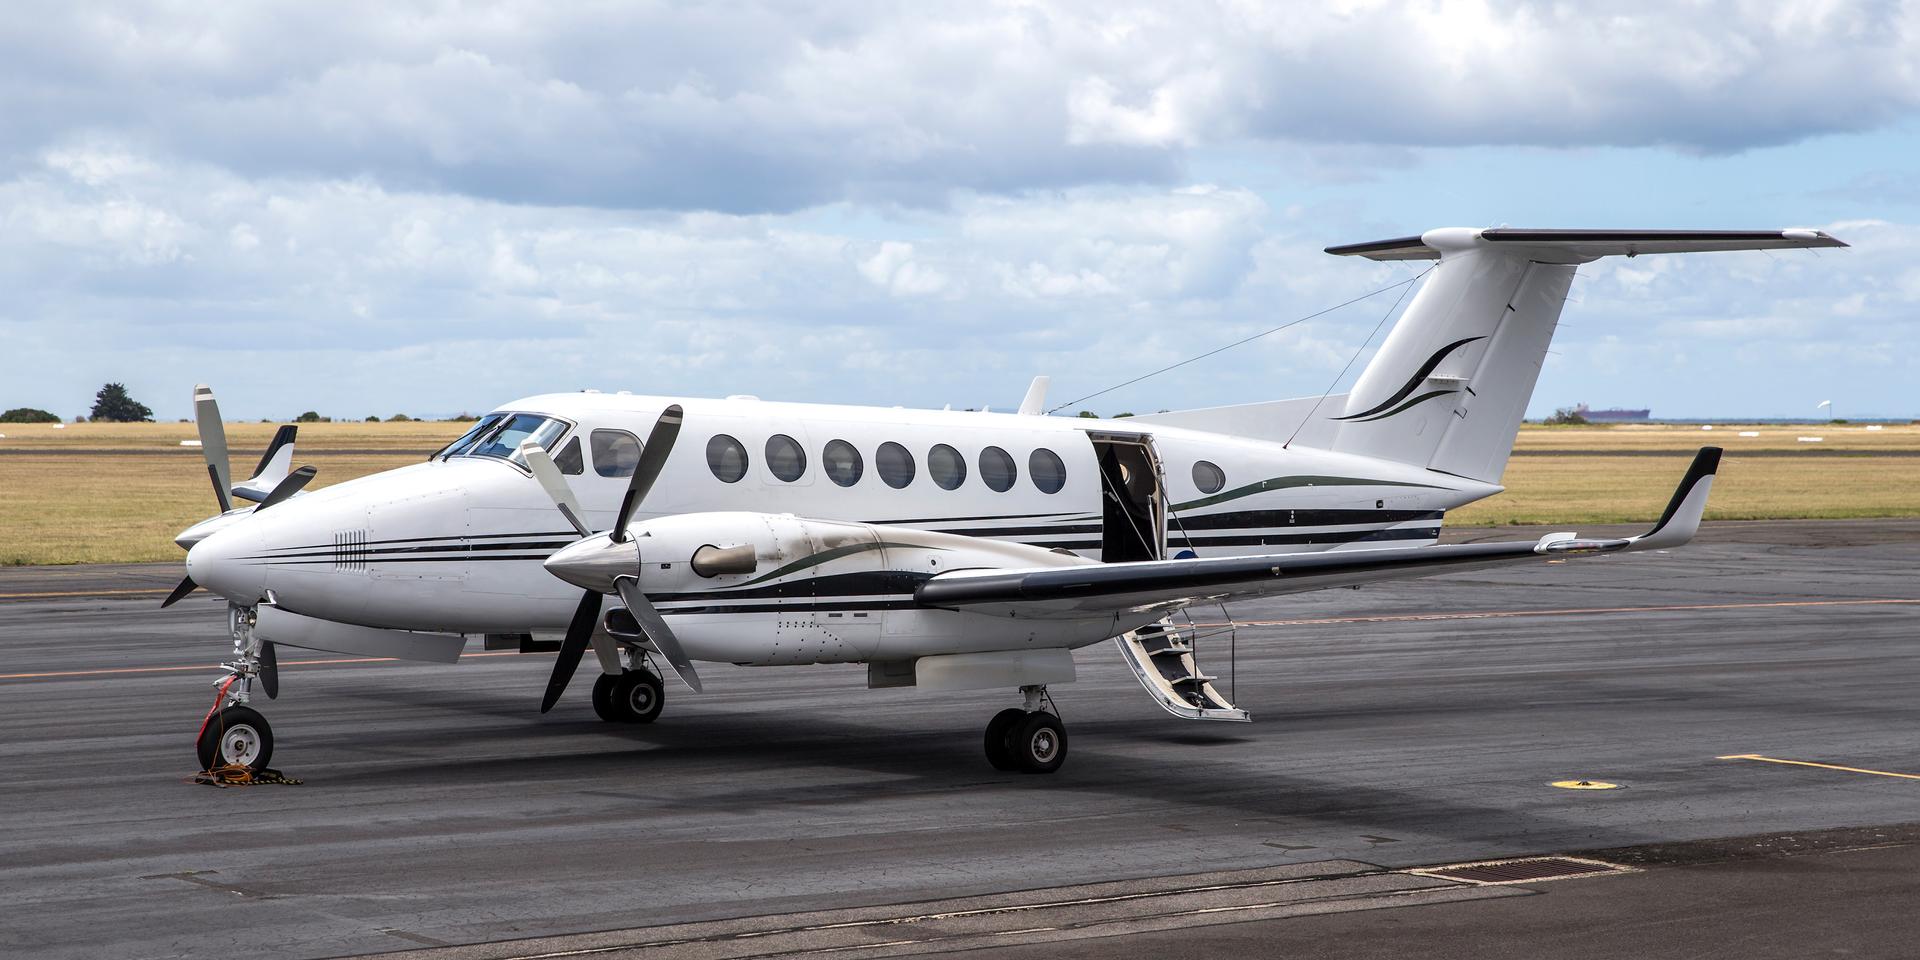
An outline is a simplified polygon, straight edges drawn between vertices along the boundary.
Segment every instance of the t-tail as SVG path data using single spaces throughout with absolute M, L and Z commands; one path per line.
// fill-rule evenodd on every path
M 1348 395 L 1334 398 L 1315 416 L 1332 422 L 1312 431 L 1317 443 L 1341 452 L 1406 463 L 1481 482 L 1499 483 L 1577 267 L 1605 256 L 1847 246 L 1818 230 L 1732 231 L 1654 231 L 1443 228 L 1415 237 L 1331 247 L 1327 253 L 1381 260 L 1438 259 L 1438 263 Z

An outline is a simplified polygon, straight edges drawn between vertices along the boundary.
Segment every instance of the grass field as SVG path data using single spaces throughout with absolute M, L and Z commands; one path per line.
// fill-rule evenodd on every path
M 1622 425 L 1608 427 L 1523 429 L 1504 480 L 1508 492 L 1448 514 L 1449 525 L 1569 524 L 1648 520 L 1658 515 L 1694 448 L 1710 442 L 1728 450 L 1707 516 L 1713 520 L 1920 516 L 1920 426 L 1890 425 L 1873 432 L 1858 426 L 1717 426 L 1712 431 L 1676 426 Z M 197 436 L 192 424 L 71 424 L 56 430 L 50 425 L 0 424 L 0 564 L 115 562 L 180 559 L 172 535 L 216 511 L 199 449 L 178 445 Z M 320 469 L 314 488 L 418 461 L 466 429 L 463 423 L 301 424 L 297 460 Z M 247 475 L 276 428 L 271 424 L 235 424 L 227 426 L 235 475 Z M 1822 443 L 1800 443 L 1801 436 L 1822 436 Z

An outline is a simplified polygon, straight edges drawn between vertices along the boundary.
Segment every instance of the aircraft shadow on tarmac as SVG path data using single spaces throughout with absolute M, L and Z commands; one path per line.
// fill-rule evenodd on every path
M 991 771 L 980 758 L 974 735 L 939 729 L 891 731 L 878 722 L 854 723 L 814 710 L 800 720 L 785 714 L 694 714 L 644 727 L 611 726 L 592 718 L 463 731 L 466 746 L 512 752 L 510 756 L 438 758 L 431 749 L 410 749 L 404 763 L 381 761 L 362 769 L 330 769 L 308 781 L 308 790 L 368 785 L 455 787 L 550 781 L 552 792 L 610 797 L 645 805 L 634 810 L 698 808 L 704 815 L 751 816 L 805 807 L 853 806 L 965 791 L 971 803 L 1005 807 L 1012 821 L 1071 812 L 1073 795 L 1118 797 L 1153 820 L 1204 832 L 1209 822 L 1270 822 L 1276 837 L 1308 832 L 1356 836 L 1394 830 L 1482 845 L 1489 836 L 1525 846 L 1534 838 L 1577 837 L 1585 847 L 1634 846 L 1657 838 L 1631 826 L 1568 818 L 1508 795 L 1484 804 L 1436 794 L 1422 785 L 1400 789 L 1271 772 L 1215 749 L 1258 744 L 1257 738 L 1170 732 L 1160 720 L 1075 720 L 1077 765 L 1058 776 L 1042 778 Z M 525 718 L 526 705 L 479 693 L 361 688 L 344 696 L 400 707 Z M 1175 749 L 1153 759 L 1113 752 L 1104 743 L 1164 743 Z M 319 730 L 305 735 L 313 748 L 358 749 Z M 831 771 L 832 781 L 788 776 L 796 767 Z M 1032 806 L 1036 790 L 1055 797 L 1045 809 Z M 1325 858 L 1330 852 L 1302 847 L 1302 859 Z M 871 780 L 846 779 L 848 769 L 871 773 Z

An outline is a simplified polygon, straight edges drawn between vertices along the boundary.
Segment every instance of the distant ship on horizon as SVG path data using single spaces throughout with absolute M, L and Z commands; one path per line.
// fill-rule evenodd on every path
M 1590 408 L 1586 403 L 1582 402 L 1573 407 L 1573 412 L 1590 422 L 1619 422 L 1646 421 L 1650 419 L 1650 409 L 1626 409 L 1618 408 L 1595 410 Z

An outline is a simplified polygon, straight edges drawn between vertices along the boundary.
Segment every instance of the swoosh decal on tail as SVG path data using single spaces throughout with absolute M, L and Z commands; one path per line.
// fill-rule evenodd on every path
M 1372 418 L 1381 413 L 1402 403 L 1433 371 L 1452 352 L 1465 345 L 1486 337 L 1476 336 L 1461 339 L 1446 345 L 1434 353 L 1399 390 L 1386 400 L 1367 410 L 1332 419 L 1339 421 L 1351 421 Z M 1398 409 L 1403 409 L 1413 404 L 1405 404 Z

